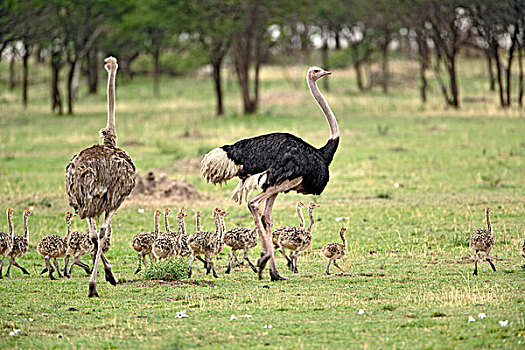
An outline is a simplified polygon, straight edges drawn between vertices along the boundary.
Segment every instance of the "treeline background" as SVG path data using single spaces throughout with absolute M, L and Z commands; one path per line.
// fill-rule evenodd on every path
M 240 88 L 244 114 L 256 113 L 259 105 L 259 71 L 264 64 L 280 65 L 309 64 L 316 62 L 326 69 L 351 67 L 355 72 L 358 91 L 379 89 L 388 94 L 393 88 L 389 61 L 393 58 L 418 59 L 419 71 L 405 72 L 418 77 L 421 102 L 425 103 L 429 92 L 427 74 L 432 73 L 436 80 L 445 105 L 460 109 L 461 103 L 457 66 L 458 57 L 486 59 L 487 82 L 503 108 L 523 105 L 523 58 L 525 43 L 525 0 L 476 0 L 466 1 L 444 0 L 302 0 L 19 0 L 1 0 L 0 5 L 0 58 L 9 62 L 8 89 L 21 85 L 23 107 L 28 106 L 32 71 L 42 66 L 50 70 L 50 88 L 51 110 L 57 113 L 73 113 L 79 85 L 85 81 L 91 94 L 98 93 L 103 58 L 110 54 L 118 57 L 120 73 L 130 78 L 137 74 L 153 75 L 153 95 L 161 95 L 160 76 L 165 75 L 180 75 L 207 72 L 214 81 L 217 115 L 224 114 L 222 77 L 225 65 L 233 72 Z M 66 91 L 61 91 L 61 79 L 65 79 Z M 329 79 L 324 79 L 324 89 L 329 89 Z

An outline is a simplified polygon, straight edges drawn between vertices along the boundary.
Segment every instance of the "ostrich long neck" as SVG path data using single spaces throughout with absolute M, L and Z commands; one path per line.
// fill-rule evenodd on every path
M 11 212 L 8 212 L 7 219 L 8 217 L 9 233 L 10 236 L 12 240 L 14 236 L 14 229 L 12 221 L 12 216 Z
M 297 206 L 297 211 L 300 221 L 300 227 L 303 228 L 304 228 L 305 223 L 304 221 L 304 217 L 302 212 L 302 208 L 299 206 Z
M 312 95 L 319 105 L 325 116 L 328 122 L 330 129 L 330 140 L 334 140 L 339 138 L 339 130 L 337 122 L 335 117 L 333 113 L 326 100 L 319 90 L 316 82 L 309 78 L 308 79 L 308 84 L 310 91 Z
M 169 233 L 171 231 L 170 228 L 168 217 L 169 213 L 167 212 L 165 212 L 164 217 L 164 221 L 165 225 L 166 233 Z
M 23 224 L 24 222 L 24 239 L 25 239 L 27 243 L 29 239 L 28 216 L 29 215 L 24 215 Z
M 221 215 L 219 219 L 221 227 L 220 235 L 220 239 L 222 242 L 224 235 L 224 234 L 226 231 L 225 223 L 225 219 L 224 216 Z
M 214 213 L 214 219 L 216 230 L 215 229 L 215 234 L 220 234 L 221 228 L 220 219 L 220 215 L 218 213 Z
M 201 222 L 201 217 L 202 216 L 198 215 L 196 217 L 196 231 L 199 232 L 201 231 L 201 225 L 200 220 Z
M 178 216 L 178 231 L 179 235 L 187 234 L 186 233 L 186 232 L 184 220 L 184 216 L 180 215 L 182 216 Z
M 313 207 L 309 207 L 309 213 L 310 223 L 306 230 L 307 232 L 311 233 L 315 222 L 314 220 L 313 213 L 314 208 Z
M 486 214 L 487 218 L 487 225 L 489 232 L 493 233 L 492 232 L 492 227 L 490 217 L 490 213 L 488 210 Z
M 155 214 L 154 225 L 154 233 L 155 237 L 158 237 L 159 229 L 159 216 L 161 216 L 157 213 Z
M 341 238 L 344 251 L 346 249 L 346 245 L 347 243 L 344 235 L 345 233 L 344 231 L 340 233 Z
M 115 87 L 116 69 L 111 69 L 108 73 L 108 90 L 107 94 L 108 98 L 108 116 L 106 129 L 106 133 L 103 138 L 104 145 L 116 146 L 116 137 L 115 114 Z

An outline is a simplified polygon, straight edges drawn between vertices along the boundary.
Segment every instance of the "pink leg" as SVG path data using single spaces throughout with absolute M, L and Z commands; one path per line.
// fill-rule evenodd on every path
M 278 185 L 270 187 L 263 192 L 251 199 L 248 203 L 249 209 L 253 216 L 255 224 L 258 229 L 262 248 L 261 257 L 258 261 L 257 264 L 259 268 L 259 278 L 262 279 L 262 273 L 266 264 L 269 262 L 270 274 L 272 281 L 285 279 L 278 274 L 274 258 L 274 251 L 271 234 L 271 214 L 274 201 L 277 194 L 297 187 L 301 182 L 303 178 L 299 178 L 292 181 L 288 180 Z M 259 212 L 259 207 L 262 202 L 268 200 L 266 204 L 264 225 Z
M 101 259 L 102 252 L 102 248 L 106 241 L 108 236 L 107 233 L 110 223 L 111 217 L 115 212 L 111 212 L 106 215 L 104 222 L 100 229 L 100 233 L 101 234 L 97 235 L 96 230 L 90 232 L 91 238 L 97 240 L 97 251 L 93 268 L 91 276 L 89 283 L 89 291 L 88 296 L 91 297 L 95 296 L 99 296 L 97 289 L 96 277 L 98 272 L 99 263 Z

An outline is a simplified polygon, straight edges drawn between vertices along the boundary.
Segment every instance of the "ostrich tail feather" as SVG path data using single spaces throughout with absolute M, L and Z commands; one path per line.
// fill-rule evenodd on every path
M 236 164 L 230 159 L 225 151 L 221 148 L 216 148 L 206 154 L 201 162 L 201 176 L 213 184 L 221 184 L 226 182 L 238 174 L 242 166 Z

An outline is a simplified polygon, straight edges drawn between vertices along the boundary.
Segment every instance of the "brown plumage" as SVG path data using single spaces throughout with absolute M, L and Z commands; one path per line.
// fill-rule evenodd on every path
M 105 61 L 105 68 L 108 73 L 108 119 L 106 128 L 101 130 L 102 144 L 92 146 L 75 155 L 66 167 L 65 186 L 69 202 L 81 219 L 88 219 L 90 235 L 97 252 L 89 284 L 89 297 L 99 296 L 96 286 L 96 278 L 100 259 L 103 254 L 102 247 L 107 239 L 107 230 L 111 223 L 112 216 L 135 186 L 135 167 L 130 157 L 122 150 L 116 147 L 116 133 L 114 107 L 115 103 L 115 80 L 118 67 L 115 57 L 107 57 Z M 117 285 L 107 259 L 103 258 L 106 281 L 113 285 Z M 106 214 L 98 236 L 96 231 L 95 220 L 99 218 L 102 214 Z
M 14 230 L 12 220 L 12 215 L 14 211 L 12 208 L 8 208 L 6 212 L 7 216 L 9 231 L 8 233 L 0 231 L 0 254 L 1 258 L 0 269 L 0 279 L 3 278 L 3 273 L 2 271 L 4 263 L 4 258 L 8 255 L 11 250 L 13 246 Z
M 238 250 L 244 250 L 244 258 L 248 263 L 251 269 L 256 273 L 258 272 L 255 266 L 250 260 L 248 256 L 248 251 L 257 245 L 258 235 L 255 228 L 253 229 L 242 227 L 237 227 L 229 230 L 224 233 L 224 244 L 228 245 L 231 249 L 229 255 L 228 266 L 225 273 L 230 273 L 233 258 L 237 259 L 235 256 L 235 252 Z
M 347 229 L 343 227 L 340 230 L 340 235 L 342 243 L 335 242 L 326 244 L 322 249 L 322 252 L 325 257 L 329 259 L 329 261 L 326 270 L 326 274 L 330 274 L 329 270 L 331 262 L 333 261 L 334 265 L 339 269 L 344 272 L 344 271 L 337 263 L 337 259 L 341 258 L 345 255 L 346 245 L 346 240 L 344 236 Z
M 148 232 L 141 232 L 133 237 L 131 241 L 131 246 L 134 250 L 138 252 L 139 265 L 135 273 L 140 272 L 142 267 L 141 263 L 143 262 L 144 266 L 147 266 L 146 260 L 146 256 L 149 255 L 152 261 L 152 250 L 153 244 L 155 240 L 159 235 L 159 218 L 161 214 L 160 210 L 156 210 L 154 214 L 154 231 Z
M 84 269 L 87 274 L 91 274 L 91 270 L 88 265 L 79 260 L 81 256 L 91 254 L 93 258 L 93 253 L 94 245 L 90 237 L 88 232 L 83 232 L 75 231 L 69 233 L 65 241 L 66 247 L 64 275 L 69 278 L 71 277 L 71 273 L 74 265 L 77 265 Z M 73 260 L 72 263 L 68 271 L 68 265 L 70 256 Z M 110 236 L 108 231 L 108 237 L 106 241 L 106 245 L 110 240 Z M 103 255 L 105 253 L 103 249 Z
M 294 226 L 282 226 L 280 227 L 279 227 L 273 231 L 272 232 L 272 241 L 275 249 L 278 249 L 279 245 L 278 244 L 279 233 L 284 230 L 285 230 L 286 227 L 296 227 Z M 305 223 L 304 221 L 304 217 L 302 211 L 304 207 L 304 203 L 301 201 L 299 201 L 296 206 L 296 209 L 300 222 L 299 228 L 304 228 Z
M 223 218 L 229 214 L 216 207 L 213 213 L 216 228 L 215 232 L 203 231 L 199 231 L 188 236 L 187 242 L 191 250 L 189 276 L 191 279 L 193 261 L 197 255 L 202 254 L 204 255 L 206 263 L 206 274 L 212 272 L 214 277 L 218 277 L 213 265 L 213 257 L 220 253 L 224 246 L 223 238 L 224 234 L 224 227 Z
M 297 265 L 298 253 L 305 250 L 310 247 L 312 238 L 312 232 L 315 222 L 313 216 L 313 210 L 320 206 L 312 202 L 308 206 L 309 212 L 310 224 L 307 228 L 303 228 L 294 226 L 284 226 L 277 229 L 275 234 L 278 236 L 277 242 L 277 246 L 279 250 L 288 261 L 288 266 L 294 273 L 298 273 Z M 289 257 L 286 256 L 284 249 L 288 249 L 291 251 Z
M 486 258 L 494 272 L 496 269 L 489 255 L 495 243 L 495 239 L 490 219 L 490 214 L 491 210 L 490 207 L 486 207 L 485 211 L 487 222 L 487 229 L 480 228 L 473 232 L 470 239 L 470 245 L 473 250 L 474 254 L 475 268 L 473 274 L 476 275 L 478 274 L 477 268 L 478 258 L 478 252 L 485 252 Z
M 23 218 L 24 228 L 24 235 L 14 235 L 12 248 L 8 254 L 9 258 L 9 262 L 5 276 L 8 277 L 10 272 L 11 265 L 18 267 L 25 274 L 30 274 L 27 270 L 18 264 L 15 259 L 21 257 L 27 253 L 29 244 L 29 238 L 28 217 L 33 213 L 30 211 L 25 209 Z
M 61 236 L 53 234 L 43 237 L 37 245 L 37 251 L 45 258 L 45 267 L 41 274 L 48 272 L 50 280 L 57 280 L 53 275 L 54 269 L 50 262 L 50 258 L 53 258 L 54 268 L 55 266 L 59 277 L 62 277 L 58 263 L 56 259 L 66 255 L 67 247 L 67 240 L 69 239 L 71 232 L 71 220 L 76 215 L 69 211 L 65 213 L 66 229 L 66 236 Z M 64 269 L 64 274 L 66 274 L 66 269 Z
M 165 230 L 167 230 L 154 240 L 152 247 L 152 252 L 156 259 L 159 261 L 175 255 L 174 239 L 176 234 L 176 231 L 171 231 L 168 217 L 171 212 L 169 208 L 165 208 L 164 214 Z

